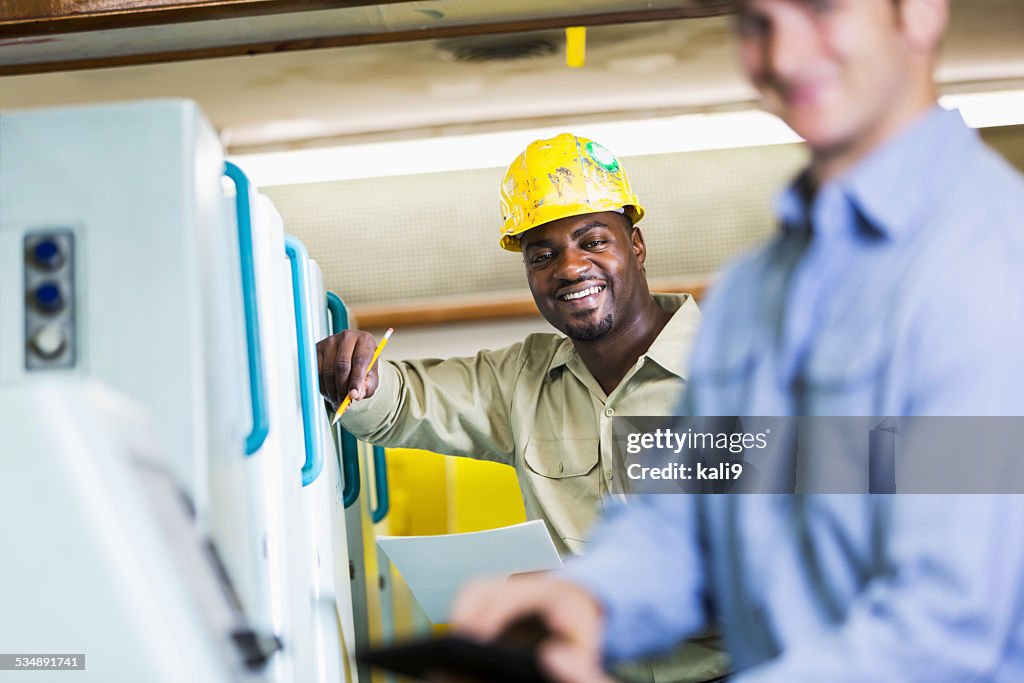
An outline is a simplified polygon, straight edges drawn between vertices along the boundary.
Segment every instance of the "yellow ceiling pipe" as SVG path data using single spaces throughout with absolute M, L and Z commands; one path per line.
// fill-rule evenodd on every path
M 566 58 L 567 66 L 573 68 L 583 67 L 585 62 L 586 42 L 586 27 L 566 27 Z

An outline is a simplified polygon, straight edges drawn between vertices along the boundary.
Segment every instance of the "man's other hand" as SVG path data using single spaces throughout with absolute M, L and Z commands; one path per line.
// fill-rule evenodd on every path
M 488 580 L 471 583 L 461 591 L 452 610 L 451 625 L 455 633 L 484 642 L 500 639 L 509 627 L 530 617 L 539 619 L 549 632 L 539 645 L 538 656 L 541 665 L 551 678 L 562 683 L 612 683 L 601 667 L 601 645 L 604 616 L 600 605 L 590 593 L 575 584 L 547 575 L 532 575 L 500 580 Z

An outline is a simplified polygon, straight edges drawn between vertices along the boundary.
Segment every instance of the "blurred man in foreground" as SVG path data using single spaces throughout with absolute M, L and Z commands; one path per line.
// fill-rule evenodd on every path
M 731 267 L 705 304 L 705 323 L 695 345 L 685 408 L 688 415 L 769 415 L 906 416 L 1024 415 L 1024 283 L 1018 268 L 1024 256 L 1024 182 L 955 113 L 939 108 L 932 74 L 947 20 L 948 0 L 740 0 L 737 21 L 741 63 L 768 107 L 807 141 L 813 160 L 777 204 L 782 231 L 773 242 Z M 602 662 L 651 652 L 721 618 L 739 683 L 906 681 L 1024 681 L 1024 502 L 1021 495 L 958 495 L 649 496 L 607 515 L 582 558 L 557 576 L 478 585 L 462 594 L 452 621 L 464 633 L 487 641 L 524 614 L 538 614 L 552 632 L 541 651 L 542 662 L 559 681 L 602 681 Z

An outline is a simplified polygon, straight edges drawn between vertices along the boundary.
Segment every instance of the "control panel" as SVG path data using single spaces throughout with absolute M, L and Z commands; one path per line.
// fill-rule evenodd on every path
M 24 238 L 25 346 L 26 352 L 25 359 L 26 369 L 30 371 L 69 368 L 74 366 L 76 357 L 74 275 L 74 234 L 68 230 L 45 230 L 26 234 Z

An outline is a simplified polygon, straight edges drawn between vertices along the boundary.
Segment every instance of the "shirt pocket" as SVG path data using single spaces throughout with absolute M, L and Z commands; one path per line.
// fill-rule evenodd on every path
M 876 325 L 849 326 L 823 334 L 808 352 L 801 378 L 804 412 L 817 415 L 856 416 L 869 416 L 880 414 L 880 399 L 883 393 L 882 380 L 889 356 L 883 341 L 882 329 Z
M 531 440 L 524 450 L 524 487 L 529 489 L 539 508 L 538 512 L 545 517 L 556 534 L 571 547 L 584 540 L 599 511 L 600 495 L 599 440 L 595 438 Z

